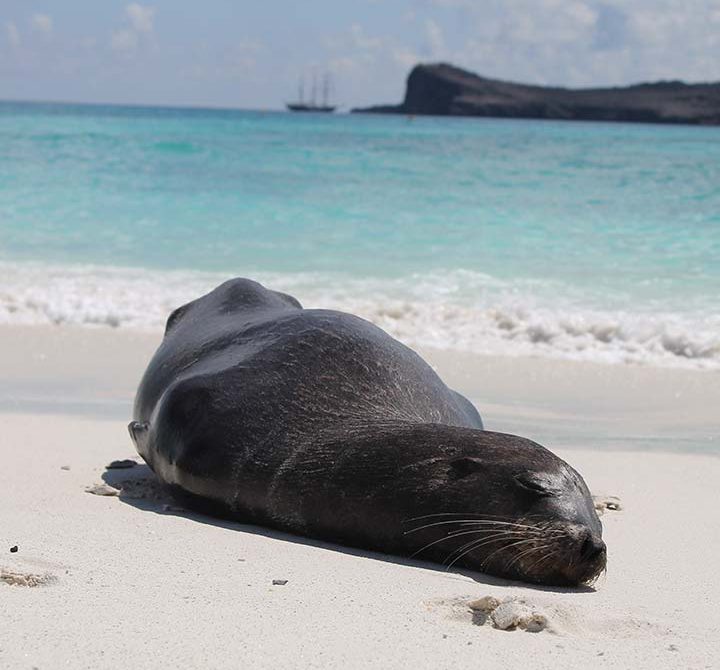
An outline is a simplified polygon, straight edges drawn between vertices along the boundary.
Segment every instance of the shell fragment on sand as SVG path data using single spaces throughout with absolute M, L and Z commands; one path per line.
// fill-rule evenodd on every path
M 593 497 L 593 501 L 596 512 L 600 515 L 604 514 L 607 511 L 619 511 L 623 509 L 621 501 L 617 496 L 608 496 L 598 495 Z
M 548 627 L 548 617 L 535 607 L 523 601 L 511 597 L 501 601 L 493 596 L 486 596 L 467 604 L 472 611 L 486 615 L 479 621 L 480 625 L 490 621 L 495 628 L 503 630 L 513 630 L 520 629 L 529 632 L 540 632 Z

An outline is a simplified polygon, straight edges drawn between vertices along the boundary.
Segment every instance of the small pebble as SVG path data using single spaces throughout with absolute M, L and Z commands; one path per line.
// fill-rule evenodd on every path
M 19 546 L 15 545 L 10 548 L 10 553 L 17 553 L 18 551 L 18 547 Z
M 273 585 L 286 585 L 288 582 L 288 580 L 286 579 L 273 579 L 272 582 Z
M 123 469 L 135 467 L 137 464 L 137 462 L 131 459 L 125 459 L 121 460 L 115 460 L 110 463 L 106 466 L 106 469 Z
M 119 496 L 119 490 L 109 486 L 103 483 L 104 484 L 96 484 L 92 486 L 86 488 L 85 491 L 94 495 L 105 496 Z
M 62 470 L 69 471 L 71 469 L 69 465 L 62 465 L 60 469 Z

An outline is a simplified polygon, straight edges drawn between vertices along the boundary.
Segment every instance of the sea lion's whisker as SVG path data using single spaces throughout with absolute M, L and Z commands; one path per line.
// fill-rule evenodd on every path
M 528 534 L 523 530 L 515 530 L 504 528 L 500 528 L 493 526 L 476 526 L 476 530 L 479 532 L 490 532 L 494 531 L 519 534 L 520 533 Z M 468 526 L 471 526 L 475 524 L 463 523 L 460 525 L 462 526 L 461 530 L 467 529 Z M 450 529 L 452 530 L 447 531 L 448 535 L 455 534 L 461 531 L 455 530 Z
M 462 547 L 452 552 L 444 559 L 443 563 L 447 563 L 455 553 L 460 552 L 458 556 L 448 563 L 446 569 L 448 570 L 459 560 L 465 555 L 485 544 L 490 544 L 503 541 L 504 537 L 499 537 L 487 542 L 483 542 L 484 538 L 466 544 Z
M 509 562 L 506 564 L 505 569 L 508 570 L 517 562 L 527 555 L 531 555 L 536 552 L 544 549 L 548 549 L 552 547 L 552 544 L 542 545 L 533 547 L 527 550 L 522 552 L 516 556 Z
M 518 533 L 505 531 L 492 536 L 485 537 L 473 540 L 454 550 L 444 559 L 443 563 L 446 563 L 455 554 L 459 552 L 463 555 L 464 550 L 467 549 L 471 551 L 487 544 L 490 544 L 508 539 L 515 539 L 518 535 Z M 449 567 L 456 561 L 453 561 L 447 566 Z M 454 560 L 459 560 L 459 557 Z
M 513 543 L 501 547 L 494 551 L 485 558 L 481 564 L 482 567 L 486 566 L 492 557 L 498 553 L 507 549 L 524 544 L 535 541 L 536 538 L 526 538 L 526 539 Z
M 532 526 L 510 522 L 496 521 L 492 520 L 458 519 L 459 520 L 440 521 L 418 527 L 404 532 L 404 535 L 410 534 L 431 527 L 442 525 L 466 523 L 466 524 L 489 525 L 499 525 L 509 526 L 517 528 L 522 528 L 526 530 L 538 531 L 537 526 Z
M 458 561 L 464 556 L 474 550 L 483 545 L 479 544 L 475 546 L 470 547 L 452 560 L 447 567 L 448 570 Z M 522 540 L 517 543 L 512 543 L 508 545 L 505 545 L 494 551 L 490 554 L 492 555 L 510 546 L 515 546 L 515 544 L 522 544 L 533 540 L 527 538 Z M 501 542 L 503 538 L 496 540 Z
M 550 552 L 531 565 L 527 568 L 526 573 L 530 573 L 530 572 L 544 561 L 555 556 L 560 552 L 560 547 L 554 551 Z
M 404 520 L 403 523 L 435 517 L 444 516 L 464 516 L 466 517 L 475 515 L 481 519 L 502 519 L 507 520 L 513 518 L 506 515 L 500 515 L 484 514 L 469 512 L 444 512 L 442 513 L 435 513 L 409 518 Z M 533 516 L 541 516 L 539 515 L 530 515 Z
M 434 545 L 444 541 L 450 539 L 464 535 L 486 533 L 492 531 L 483 529 L 476 529 L 472 530 L 468 530 L 457 532 L 449 533 L 443 537 L 442 537 L 427 544 L 409 556 L 412 558 L 423 551 Z M 506 533 L 512 531 L 503 531 L 497 535 L 503 535 Z M 484 540 L 488 538 L 480 538 Z M 471 542 L 477 541 L 476 539 Z

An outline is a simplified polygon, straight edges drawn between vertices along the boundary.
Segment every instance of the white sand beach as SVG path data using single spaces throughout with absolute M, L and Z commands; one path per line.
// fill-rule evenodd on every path
M 493 358 L 436 351 L 423 352 L 449 384 L 475 400 L 489 429 L 519 433 L 545 444 L 581 472 L 594 495 L 619 497 L 623 509 L 606 511 L 602 517 L 609 558 L 607 572 L 594 587 L 579 590 L 534 587 L 412 560 L 347 549 L 183 511 L 149 484 L 152 475 L 134 451 L 126 431 L 134 389 L 160 336 L 107 329 L 2 326 L 0 336 L 0 668 L 155 668 L 188 667 L 221 668 L 413 668 L 709 668 L 720 667 L 720 582 L 718 578 L 720 449 L 720 373 L 517 358 Z M 539 633 L 500 630 L 471 610 L 469 603 L 487 595 L 521 602 L 547 617 L 548 627 Z M 139 462 L 134 468 L 105 470 L 110 461 L 129 458 Z M 102 483 L 121 495 L 91 495 L 85 489 Z

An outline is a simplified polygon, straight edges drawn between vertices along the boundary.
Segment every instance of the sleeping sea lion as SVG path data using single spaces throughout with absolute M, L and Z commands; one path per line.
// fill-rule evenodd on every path
M 162 482 L 193 505 L 210 513 L 345 545 L 420 558 L 541 584 L 576 585 L 594 580 L 606 565 L 606 551 L 601 526 L 584 480 L 572 467 L 540 445 L 518 436 L 485 431 L 479 413 L 468 400 L 448 387 L 420 356 L 365 319 L 337 311 L 303 308 L 297 300 L 247 279 L 233 279 L 171 313 L 164 336 L 139 385 L 129 430 L 137 449 Z

